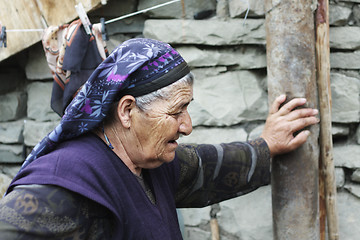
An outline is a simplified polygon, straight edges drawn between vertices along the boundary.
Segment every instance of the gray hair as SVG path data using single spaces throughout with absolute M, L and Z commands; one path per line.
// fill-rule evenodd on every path
M 182 85 L 185 85 L 192 86 L 194 81 L 194 76 L 191 72 L 186 75 L 177 81 L 167 86 L 150 93 L 135 98 L 136 104 L 141 110 L 146 111 L 150 109 L 153 102 L 160 99 L 165 99 L 169 97 L 171 93 L 171 91 L 174 87 L 178 87 Z

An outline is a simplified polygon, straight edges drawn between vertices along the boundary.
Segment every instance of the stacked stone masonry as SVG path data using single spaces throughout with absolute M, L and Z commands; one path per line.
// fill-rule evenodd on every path
M 263 0 L 186 0 L 183 12 L 180 2 L 108 25 L 109 40 L 107 44 L 110 51 L 124 40 L 135 37 L 146 37 L 158 39 L 170 43 L 177 48 L 190 65 L 196 77 L 194 89 L 194 100 L 190 107 L 194 130 L 190 136 L 181 138 L 180 142 L 215 143 L 237 141 L 244 141 L 258 137 L 261 133 L 268 109 L 266 74 L 266 55 L 265 16 Z M 337 196 L 340 231 L 340 239 L 345 240 L 359 239 L 360 233 L 360 126 L 360 0 L 338 0 L 330 2 L 330 46 L 333 138 L 334 146 L 333 152 L 336 169 Z M 50 99 L 52 84 L 52 76 L 46 62 L 40 42 L 26 50 L 0 63 L 0 194 L 2 195 L 9 183 L 16 173 L 25 157 L 34 145 L 56 126 L 60 119 L 50 108 Z M 222 240 L 243 239 L 272 240 L 271 188 L 266 186 L 244 196 L 221 203 L 218 218 Z M 179 209 L 180 222 L 185 240 L 211 239 L 209 222 L 210 218 L 210 207 L 198 209 Z M 107 5 L 89 14 L 91 21 L 98 22 L 100 16 L 109 19 L 153 6 L 166 1 L 144 0 L 128 0 L 124 1 L 108 0 Z M 249 2 L 250 9 L 246 19 L 244 19 Z

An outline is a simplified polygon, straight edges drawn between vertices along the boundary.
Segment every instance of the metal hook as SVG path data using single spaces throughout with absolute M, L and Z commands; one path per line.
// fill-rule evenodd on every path
M 3 47 L 3 45 L 5 49 L 7 46 L 7 40 L 6 31 L 6 27 L 4 26 L 1 27 L 0 42 L 0 47 Z
M 102 39 L 104 41 L 108 41 L 109 39 L 108 34 L 107 36 L 107 31 L 105 25 L 105 18 L 100 18 L 101 27 Z

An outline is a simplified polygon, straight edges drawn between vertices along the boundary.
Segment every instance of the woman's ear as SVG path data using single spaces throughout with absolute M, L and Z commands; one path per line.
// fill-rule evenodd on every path
M 120 100 L 117 107 L 117 115 L 120 121 L 124 128 L 130 128 L 131 124 L 131 120 L 132 112 L 136 108 L 135 99 L 133 96 L 129 95 L 124 95 Z

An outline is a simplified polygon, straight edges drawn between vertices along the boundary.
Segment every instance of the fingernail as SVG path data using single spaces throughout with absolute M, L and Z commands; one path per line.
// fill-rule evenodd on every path
M 280 99 L 285 99 L 286 97 L 286 95 L 284 94 L 282 94 L 280 95 L 279 96 Z
M 304 133 L 305 135 L 309 136 L 310 135 L 310 131 L 309 130 L 305 130 Z
M 316 115 L 320 112 L 316 109 L 313 109 L 313 114 Z

